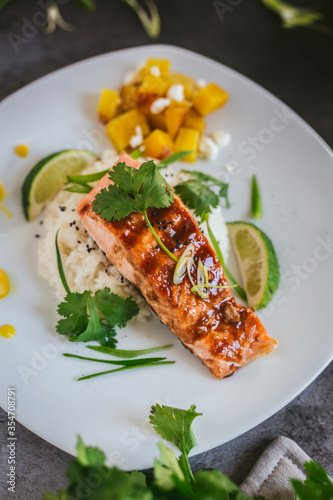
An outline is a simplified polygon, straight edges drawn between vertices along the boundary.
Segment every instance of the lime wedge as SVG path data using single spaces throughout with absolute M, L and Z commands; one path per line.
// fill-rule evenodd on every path
M 66 182 L 69 175 L 77 174 L 97 160 L 95 154 L 86 150 L 64 150 L 48 156 L 38 162 L 30 171 L 26 178 L 22 187 L 22 199 L 24 214 L 28 222 L 38 215 L 46 203 Z
M 279 266 L 276 254 L 272 243 L 268 236 L 254 225 L 246 222 L 234 222 L 227 224 L 233 247 L 235 251 L 248 301 L 249 306 L 254 310 L 264 308 L 271 300 L 273 295 L 277 289 L 279 284 Z

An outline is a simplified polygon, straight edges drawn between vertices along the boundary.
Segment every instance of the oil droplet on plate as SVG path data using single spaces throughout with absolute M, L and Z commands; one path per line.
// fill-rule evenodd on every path
M 14 150 L 14 151 L 19 157 L 24 158 L 28 155 L 29 151 L 29 146 L 25 145 L 26 144 L 21 144 L 17 146 L 16 146 Z
M 10 292 L 10 282 L 9 278 L 7 274 L 4 270 L 0 268 L 0 299 L 1 299 L 7 296 Z
M 11 325 L 4 325 L 0 327 L 0 336 L 1 336 L 5 338 L 10 338 L 14 336 L 16 332 L 15 328 Z
M 0 181 L 0 211 L 3 211 L 8 218 L 10 218 L 12 217 L 12 213 L 5 207 L 4 203 L 3 203 L 7 195 L 3 184 L 1 180 Z

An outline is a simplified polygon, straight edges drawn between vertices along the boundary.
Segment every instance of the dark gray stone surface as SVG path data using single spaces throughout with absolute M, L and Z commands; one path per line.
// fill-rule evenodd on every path
M 162 18 L 162 33 L 157 42 L 182 46 L 206 55 L 226 64 L 256 81 L 279 97 L 299 114 L 332 146 L 333 140 L 332 112 L 333 106 L 333 38 L 318 31 L 306 29 L 283 30 L 276 17 L 262 6 L 260 0 L 242 0 L 230 2 L 231 7 L 221 22 L 213 3 L 202 0 L 157 0 Z M 26 32 L 27 21 L 33 21 L 41 8 L 37 1 L 12 0 L 0 16 L 0 99 L 38 78 L 61 67 L 94 55 L 127 47 L 153 43 L 142 30 L 133 12 L 120 0 L 97 0 L 98 10 L 92 14 L 81 11 L 73 0 L 60 8 L 65 20 L 76 25 L 76 33 L 67 33 L 58 29 L 53 35 L 45 35 L 42 28 Z M 194 469 L 214 467 L 222 470 L 238 483 L 242 481 L 267 444 L 280 434 L 292 438 L 312 457 L 333 473 L 333 410 L 332 393 L 333 365 L 330 365 L 314 383 L 284 409 L 254 429 L 228 443 L 191 459 Z M 65 469 L 71 458 L 18 424 L 17 429 L 18 444 L 17 449 L 18 470 L 16 494 L 6 492 L 4 480 L 7 456 L 4 438 L 7 426 L 6 414 L 0 409 L 0 499 L 40 500 L 45 490 L 55 491 L 65 485 Z M 333 2 L 323 0 L 322 6 L 331 26 L 333 18 Z M 16 45 L 16 53 L 10 41 L 11 33 L 23 37 Z

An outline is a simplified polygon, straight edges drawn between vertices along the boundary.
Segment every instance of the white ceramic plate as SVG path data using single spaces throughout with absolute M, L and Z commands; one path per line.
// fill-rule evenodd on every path
M 14 285 L 14 292 L 0 303 L 1 324 L 13 324 L 18 331 L 13 339 L 0 338 L 0 404 L 7 409 L 7 386 L 17 387 L 17 418 L 25 426 L 56 446 L 73 454 L 77 435 L 82 435 L 87 444 L 103 447 L 110 461 L 128 469 L 150 467 L 157 452 L 156 444 L 158 438 L 147 425 L 150 406 L 157 402 L 183 408 L 195 403 L 203 416 L 195 420 L 194 427 L 198 442 L 196 453 L 215 447 L 245 432 L 278 411 L 313 381 L 331 360 L 333 343 L 331 314 L 333 285 L 332 187 L 333 183 L 332 153 L 314 131 L 281 102 L 256 84 L 223 65 L 183 49 L 169 46 L 146 46 L 102 55 L 60 70 L 29 85 L 3 101 L 0 107 L 0 147 L 1 153 L 0 176 L 9 193 L 7 205 L 14 215 L 10 221 L 0 211 L 0 266 L 8 271 Z M 35 234 L 42 232 L 38 222 L 26 223 L 22 215 L 20 190 L 24 177 L 33 164 L 45 155 L 66 148 L 88 148 L 100 153 L 108 144 L 96 119 L 96 105 L 101 87 L 119 87 L 126 73 L 149 56 L 171 58 L 173 70 L 220 84 L 232 94 L 227 105 L 207 118 L 208 131 L 222 130 L 231 133 L 233 142 L 212 162 L 197 162 L 193 168 L 207 171 L 230 181 L 231 209 L 225 214 L 228 220 L 245 219 L 249 216 L 250 178 L 256 172 L 262 191 L 265 217 L 257 224 L 273 239 L 281 267 L 281 284 L 273 302 L 260 315 L 270 335 L 279 340 L 279 347 L 271 354 L 238 371 L 232 378 L 217 381 L 200 362 L 186 350 L 157 319 L 143 325 L 132 324 L 120 335 L 120 345 L 125 348 L 138 348 L 175 342 L 167 356 L 177 361 L 176 365 L 125 372 L 82 382 L 74 381 L 78 376 L 96 371 L 96 364 L 64 358 L 62 352 L 84 353 L 84 346 L 73 344 L 55 335 L 56 303 L 53 292 L 37 274 Z M 26 159 L 20 159 L 13 152 L 14 145 L 26 142 L 32 150 Z

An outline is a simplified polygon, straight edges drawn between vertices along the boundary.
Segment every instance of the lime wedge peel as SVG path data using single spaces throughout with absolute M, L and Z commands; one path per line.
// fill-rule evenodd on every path
M 252 223 L 242 222 L 234 222 L 227 224 L 232 243 L 237 259 L 247 297 L 249 307 L 255 310 L 263 308 L 270 302 L 279 284 L 279 266 L 277 257 L 272 243 L 269 237 Z
M 63 150 L 48 156 L 39 161 L 30 171 L 25 179 L 22 188 L 22 201 L 25 218 L 29 221 L 36 217 L 40 213 L 46 202 L 56 194 L 63 186 L 66 182 L 69 175 L 77 174 L 97 160 L 96 155 L 90 151 L 84 150 Z

